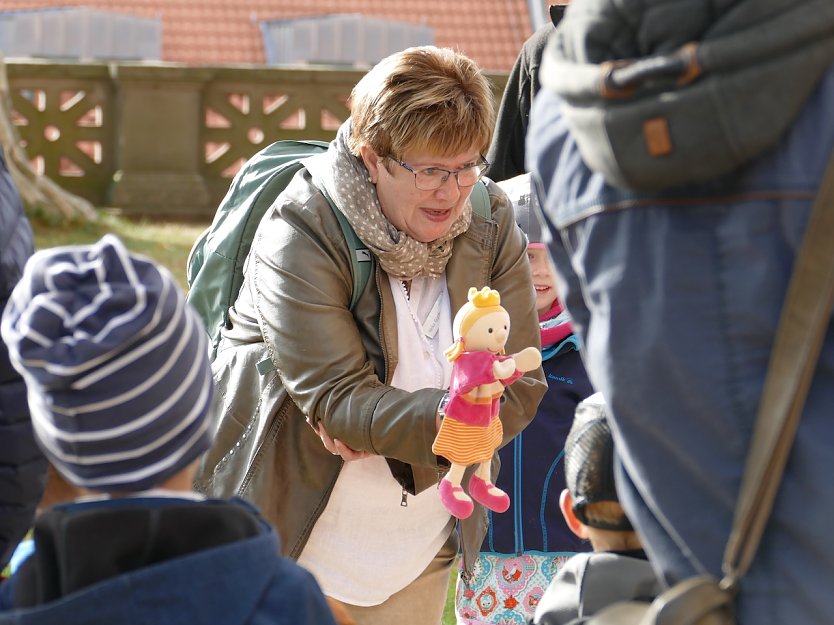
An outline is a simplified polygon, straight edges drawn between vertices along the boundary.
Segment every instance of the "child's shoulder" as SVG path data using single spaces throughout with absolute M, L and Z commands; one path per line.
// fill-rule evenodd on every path
M 578 616 L 589 616 L 617 601 L 634 600 L 649 600 L 661 592 L 661 588 L 647 560 L 619 553 L 609 552 L 589 552 L 573 555 L 564 565 L 542 596 L 534 623 L 541 625 L 549 625 L 567 623 Z
M 595 612 L 616 601 L 635 600 L 648 600 L 663 591 L 652 568 L 647 559 L 617 552 L 590 552 L 583 555 L 586 559 L 581 582 L 583 604 Z

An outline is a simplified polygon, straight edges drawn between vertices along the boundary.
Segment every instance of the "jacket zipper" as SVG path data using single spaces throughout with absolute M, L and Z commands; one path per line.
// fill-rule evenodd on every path
M 374 272 L 374 281 L 376 288 L 378 299 L 380 303 L 380 309 L 378 325 L 378 335 L 380 339 L 385 368 L 384 375 L 385 384 L 390 385 L 390 369 L 389 352 L 385 342 L 385 334 L 383 330 L 384 323 L 383 318 L 383 303 L 382 290 L 379 283 L 379 266 L 377 265 Z M 407 498 L 408 494 L 403 484 L 400 484 L 402 491 L 400 505 L 402 507 L 407 507 L 408 503 Z

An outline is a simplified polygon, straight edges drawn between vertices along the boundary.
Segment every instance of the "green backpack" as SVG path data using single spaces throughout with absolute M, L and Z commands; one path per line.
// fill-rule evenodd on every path
M 219 206 L 212 223 L 198 238 L 191 249 L 187 263 L 188 301 L 202 319 L 210 338 L 212 358 L 216 353 L 222 329 L 229 326 L 228 311 L 234 303 L 243 282 L 243 268 L 261 218 L 297 172 L 304 166 L 303 159 L 327 151 L 328 143 L 314 140 L 306 141 L 282 140 L 269 145 L 247 161 L 236 175 L 228 191 Z M 354 307 L 370 275 L 373 265 L 373 256 L 359 239 L 343 214 L 325 193 L 328 203 L 338 219 L 351 252 L 351 270 L 353 278 L 351 309 Z M 491 208 L 487 188 L 480 181 L 473 189 L 471 199 L 473 210 L 487 219 L 491 218 Z

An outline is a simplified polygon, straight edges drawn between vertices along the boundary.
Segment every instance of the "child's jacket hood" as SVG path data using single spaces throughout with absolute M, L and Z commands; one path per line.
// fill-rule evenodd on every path
M 115 506 L 109 510 L 87 513 L 76 506 L 54 509 L 40 518 L 36 532 L 37 548 L 35 560 L 25 563 L 16 577 L 2 587 L 0 608 L 8 610 L 13 595 L 18 606 L 22 595 L 32 606 L 0 613 L 0 624 L 41 625 L 149 625 L 211 623 L 238 625 L 254 622 L 258 614 L 275 612 L 269 623 L 305 623 L 311 602 L 325 603 L 310 575 L 288 560 L 276 556 L 281 552 L 276 533 L 244 506 L 219 502 L 215 506 L 178 500 L 176 505 L 164 504 L 159 507 Z M 39 597 L 57 594 L 61 596 L 45 603 Z M 321 612 L 322 623 L 330 623 L 329 612 Z M 300 611 L 285 609 L 293 600 Z M 281 585 L 280 599 L 276 597 L 275 587 Z

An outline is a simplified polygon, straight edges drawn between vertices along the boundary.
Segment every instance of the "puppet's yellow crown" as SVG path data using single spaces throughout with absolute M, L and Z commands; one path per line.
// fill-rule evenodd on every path
M 488 287 L 483 287 L 480 291 L 475 287 L 470 287 L 468 294 L 468 300 L 475 308 L 482 308 L 500 306 L 500 296 L 499 292 Z

